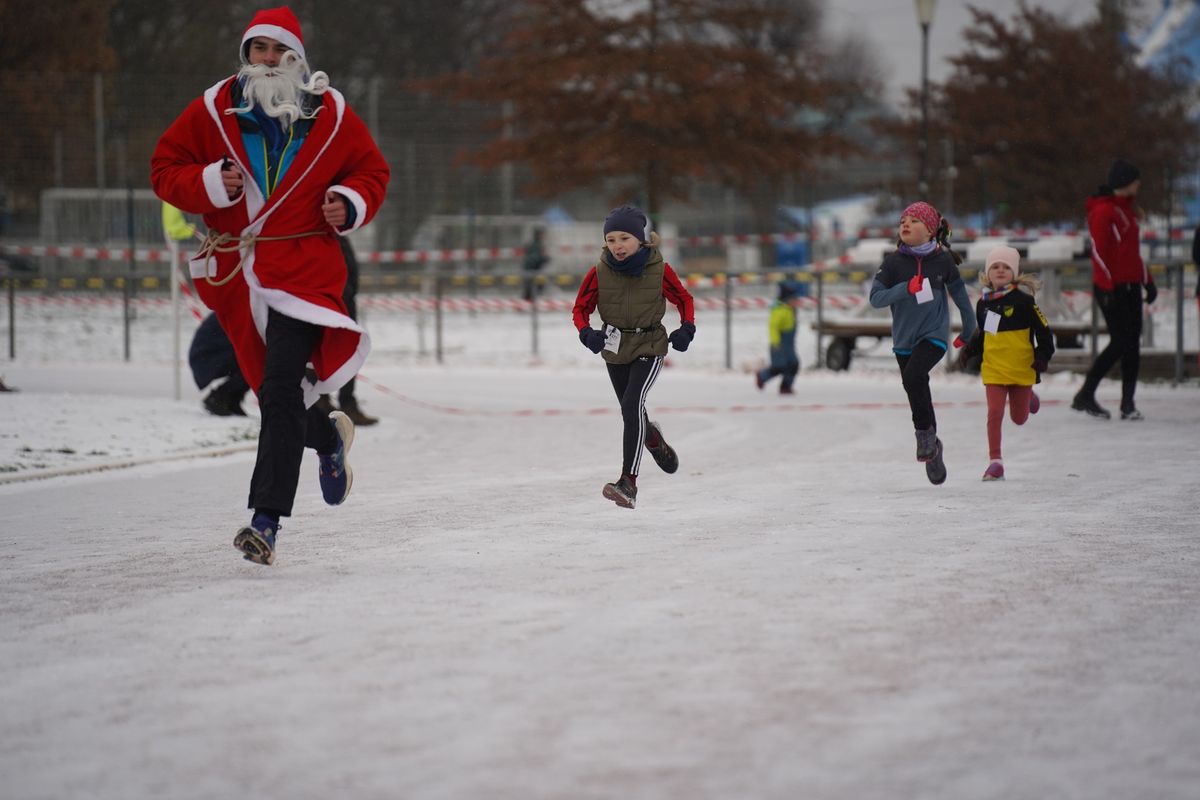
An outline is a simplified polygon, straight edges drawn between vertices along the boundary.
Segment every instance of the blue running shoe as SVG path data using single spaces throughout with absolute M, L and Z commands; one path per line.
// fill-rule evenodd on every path
M 354 438 L 354 424 L 346 414 L 340 411 L 334 411 L 328 416 L 334 428 L 338 441 L 336 449 L 330 454 L 319 455 L 319 482 L 325 502 L 330 505 L 338 505 L 344 502 L 350 491 L 353 477 L 353 472 L 347 460 L 347 456 Z
M 273 564 L 274 558 L 276 535 L 280 526 L 278 522 L 274 521 L 265 515 L 256 513 L 253 517 L 250 525 L 241 529 L 234 538 L 234 546 L 243 553 L 245 559 L 258 564 L 267 565 Z

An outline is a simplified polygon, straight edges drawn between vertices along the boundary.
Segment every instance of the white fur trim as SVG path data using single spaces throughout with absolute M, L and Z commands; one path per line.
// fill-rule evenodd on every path
M 253 317 L 260 337 L 264 341 L 269 310 L 273 309 L 287 316 L 324 327 L 349 329 L 360 333 L 360 340 L 355 352 L 347 361 L 325 380 L 312 383 L 305 377 L 302 382 L 306 408 L 310 407 L 321 395 L 335 392 L 357 375 L 371 349 L 370 339 L 365 330 L 348 316 L 329 308 L 304 301 L 282 290 L 264 288 L 258 280 L 254 270 L 255 255 L 252 249 L 246 256 L 243 266 L 243 273 L 250 292 L 249 300 Z
M 360 193 L 348 187 L 339 184 L 330 187 L 329 191 L 342 195 L 351 203 L 355 210 L 356 214 L 354 223 L 349 228 L 337 230 L 340 235 L 344 236 L 361 227 L 367 219 L 367 211 L 366 202 Z
M 203 183 L 210 202 L 217 208 L 227 208 L 235 205 L 242 200 L 245 195 L 244 191 L 232 198 L 228 196 L 221 177 L 221 160 L 206 166 L 202 173 Z
M 188 261 L 189 273 L 193 279 L 210 278 L 216 278 L 217 274 L 217 261 L 215 256 L 208 258 L 201 258 L 191 259 Z
M 306 61 L 306 57 L 303 44 L 292 32 L 280 26 L 260 24 L 248 28 L 243 36 L 240 48 L 240 54 L 244 64 L 246 43 L 257 37 L 264 37 L 276 40 L 295 51 Z
M 354 354 L 337 370 L 324 381 L 317 381 L 313 387 L 314 393 L 318 396 L 322 394 L 333 394 L 352 379 L 356 377 L 371 351 L 371 341 L 367 332 L 363 329 L 358 346 Z

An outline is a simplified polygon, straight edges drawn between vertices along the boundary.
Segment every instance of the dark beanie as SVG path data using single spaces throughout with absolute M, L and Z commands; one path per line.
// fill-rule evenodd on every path
M 609 232 L 620 231 L 625 232 L 635 237 L 641 242 L 648 240 L 648 223 L 646 215 L 639 209 L 630 205 L 623 205 L 610 211 L 605 220 L 603 232 L 606 236 Z
M 798 295 L 798 287 L 790 281 L 785 280 L 778 283 L 778 299 L 781 301 L 786 301 L 793 297 Z
M 1107 177 L 1107 185 L 1114 190 L 1124 188 L 1140 178 L 1140 172 L 1136 166 L 1129 162 L 1122 159 L 1116 159 L 1109 169 Z

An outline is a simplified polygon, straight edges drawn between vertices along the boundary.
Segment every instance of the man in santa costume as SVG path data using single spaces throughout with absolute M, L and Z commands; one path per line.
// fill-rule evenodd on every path
M 346 458 L 354 433 L 353 423 L 339 411 L 326 416 L 312 406 L 321 394 L 333 392 L 356 375 L 369 351 L 369 336 L 348 314 L 341 295 L 348 271 L 337 240 L 370 221 L 383 202 L 390 171 L 366 127 L 321 72 L 309 72 L 299 21 L 287 6 L 258 11 L 242 36 L 240 72 L 215 84 L 189 105 L 161 138 L 152 157 L 152 184 L 159 198 L 187 212 L 203 215 L 209 238 L 189 266 L 198 293 L 215 314 L 233 344 L 241 371 L 258 396 L 262 417 L 257 458 L 250 486 L 251 523 L 237 533 L 234 544 L 253 563 L 273 564 L 280 517 L 291 515 L 304 447 L 318 451 L 320 488 L 327 504 L 340 505 L 349 493 L 353 476 Z

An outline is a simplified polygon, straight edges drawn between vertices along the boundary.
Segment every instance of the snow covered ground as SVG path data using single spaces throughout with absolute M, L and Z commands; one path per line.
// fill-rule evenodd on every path
M 1067 408 L 1079 378 L 1057 373 L 1039 389 L 1044 407 L 1025 427 L 1005 426 L 1005 483 L 980 482 L 987 461 L 982 388 L 969 376 L 938 372 L 933 384 L 951 477 L 935 488 L 915 461 L 906 401 L 885 345 L 844 373 L 805 371 L 792 398 L 757 390 L 741 368 L 765 354 L 765 312 L 742 312 L 734 325 L 735 371 L 725 371 L 720 313 L 701 314 L 694 351 L 674 357 L 650 396 L 650 410 L 680 454 L 681 471 L 668 477 L 647 460 L 635 512 L 614 507 L 599 492 L 619 472 L 619 419 L 604 370 L 560 318 L 543 318 L 538 358 L 530 356 L 529 318 L 513 313 L 448 318 L 446 362 L 436 365 L 411 313 L 370 317 L 376 347 L 358 394 L 383 423 L 357 433 L 354 492 L 342 508 L 322 505 L 312 456 L 307 457 L 294 516 L 284 523 L 275 567 L 249 565 L 232 548 L 253 460 L 254 421 L 208 418 L 186 379 L 182 401 L 173 400 L 169 314 L 147 311 L 135 325 L 132 362 L 122 363 L 119 315 L 21 311 L 17 361 L 0 363 L 4 380 L 21 391 L 0 396 L 0 795 L 16 798 L 1090 798 L 1195 798 L 1200 775 L 1200 551 L 1195 498 L 1200 386 L 1143 385 L 1138 394 L 1146 422 L 1095 421 Z M 1099 400 L 1115 408 L 1118 386 L 1106 382 Z M 815 347 L 805 330 L 800 351 L 809 364 Z

